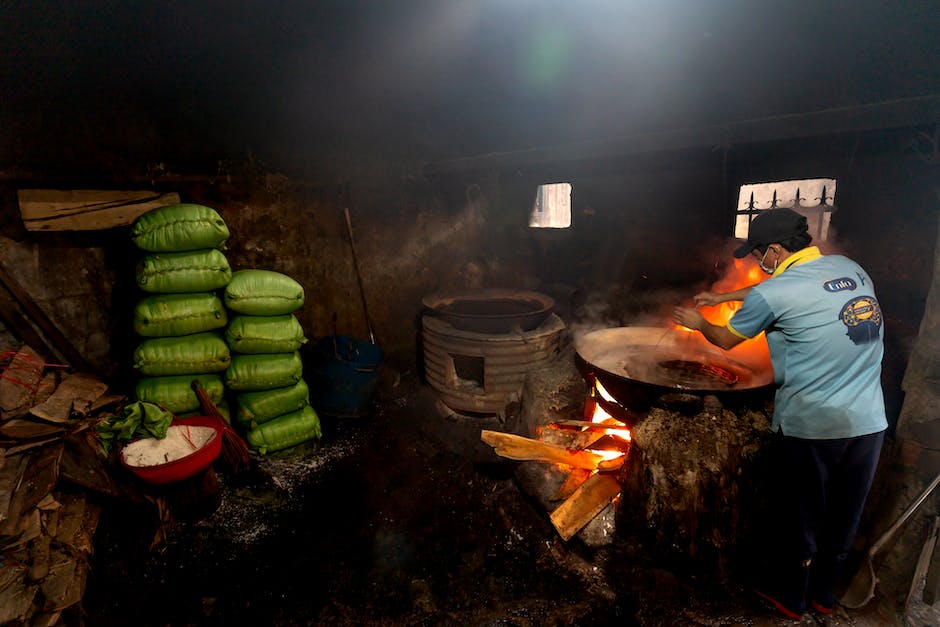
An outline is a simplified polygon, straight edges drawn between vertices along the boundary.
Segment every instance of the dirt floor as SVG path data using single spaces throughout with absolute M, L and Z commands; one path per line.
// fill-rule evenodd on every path
M 445 420 L 434 410 L 435 395 L 410 372 L 382 382 L 372 417 L 356 419 L 323 419 L 324 437 L 319 446 L 304 446 L 257 460 L 252 471 L 235 478 L 219 470 L 219 500 L 202 502 L 207 511 L 179 508 L 156 547 L 149 547 L 160 527 L 155 507 L 107 504 L 96 538 L 96 549 L 84 602 L 86 625 L 476 625 L 483 626 L 620 625 L 789 625 L 798 623 L 777 618 L 738 584 L 719 582 L 653 556 L 641 529 L 619 529 L 614 545 L 591 550 L 576 538 L 566 544 L 558 538 L 545 511 L 522 492 L 514 476 L 515 462 L 494 460 L 479 442 L 479 426 Z M 863 609 L 824 618 L 807 613 L 804 625 L 905 625 L 877 599 Z

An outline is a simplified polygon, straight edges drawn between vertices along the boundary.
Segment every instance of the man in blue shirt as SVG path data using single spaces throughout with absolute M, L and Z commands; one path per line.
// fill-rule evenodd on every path
M 798 620 L 806 610 L 807 594 L 814 610 L 827 615 L 834 607 L 833 586 L 850 550 L 876 469 L 887 424 L 881 382 L 881 363 L 883 352 L 883 317 L 870 276 L 856 263 L 840 255 L 822 255 L 809 236 L 805 217 L 789 208 L 765 210 L 752 221 L 747 241 L 733 253 L 737 259 L 752 255 L 771 278 L 755 286 L 724 294 L 706 292 L 695 296 L 696 307 L 743 299 L 742 305 L 725 327 L 709 323 L 696 308 L 676 307 L 672 318 L 679 324 L 701 332 L 709 342 L 726 350 L 765 331 L 770 351 L 776 389 L 772 426 L 779 444 L 776 503 L 784 537 L 774 539 L 777 550 L 765 579 L 755 591 L 788 617 Z

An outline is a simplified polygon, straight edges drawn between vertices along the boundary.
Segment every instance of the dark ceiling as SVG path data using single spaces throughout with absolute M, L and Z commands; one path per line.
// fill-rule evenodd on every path
M 675 0 L 374 0 L 198 2 L 53 1 L 4 0 L 0 5 L 0 78 L 2 82 L 0 168 L 99 160 L 139 163 L 163 162 L 181 168 L 253 155 L 274 167 L 296 172 L 326 155 L 384 152 L 408 158 L 440 159 L 829 108 L 940 93 L 940 14 L 935 3 L 858 0 L 831 4 L 815 1 Z

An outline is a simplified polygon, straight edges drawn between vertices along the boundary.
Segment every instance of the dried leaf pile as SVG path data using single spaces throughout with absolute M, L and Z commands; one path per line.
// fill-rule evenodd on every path
M 51 625 L 71 623 L 78 614 L 85 587 L 94 534 L 101 510 L 93 501 L 95 494 L 117 496 L 119 491 L 105 468 L 105 457 L 93 429 L 101 413 L 126 400 L 123 396 L 105 395 L 108 386 L 92 375 L 72 372 L 67 367 L 49 364 L 28 345 L 0 358 L 0 566 L 0 624 Z

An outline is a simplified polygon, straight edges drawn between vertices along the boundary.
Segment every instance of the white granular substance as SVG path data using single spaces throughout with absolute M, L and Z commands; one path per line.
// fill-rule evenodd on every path
M 123 455 L 126 463 L 132 466 L 153 466 L 171 462 L 186 456 L 203 447 L 216 437 L 217 431 L 213 427 L 181 425 L 169 427 L 165 439 L 147 438 L 139 440 L 128 445 L 123 449 Z

